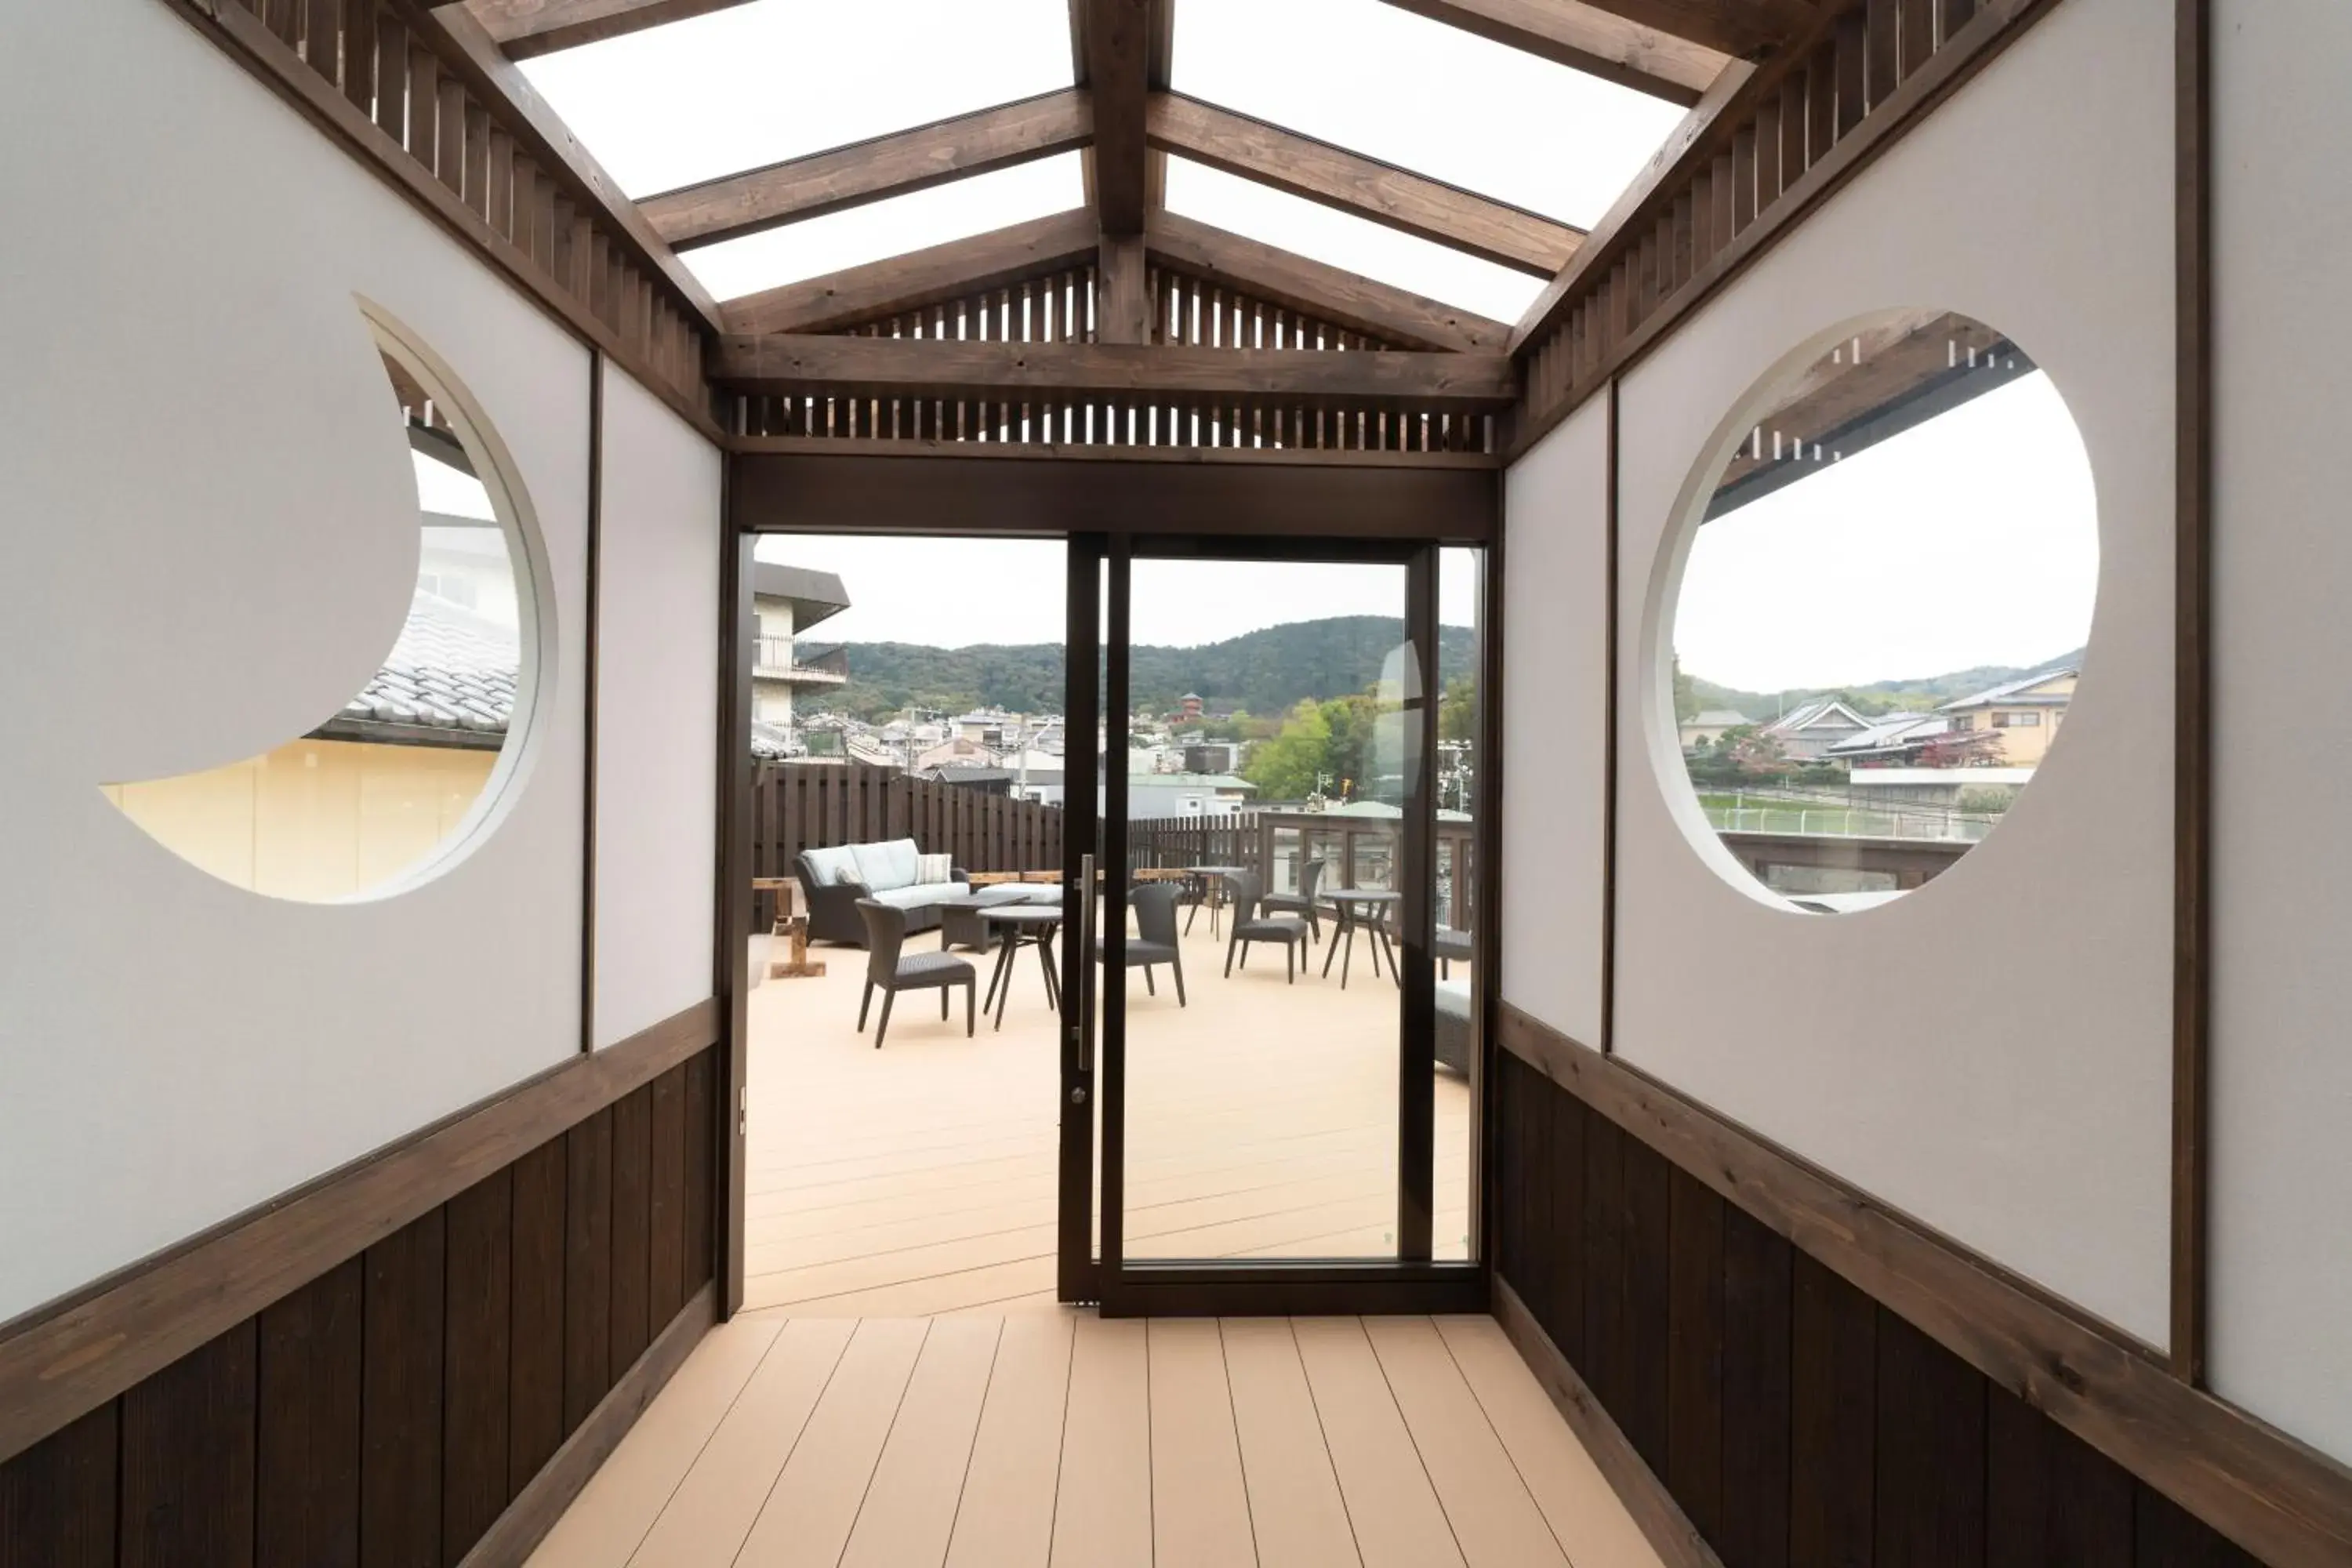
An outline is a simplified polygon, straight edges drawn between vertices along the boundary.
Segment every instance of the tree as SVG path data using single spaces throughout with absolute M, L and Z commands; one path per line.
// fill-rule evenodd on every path
M 1675 716 L 1678 723 L 1686 722 L 1696 716 L 1701 710 L 1694 678 L 1681 671 L 1677 656 L 1673 664 L 1673 695 Z
M 1326 772 L 1332 731 L 1322 704 L 1304 699 L 1295 706 L 1277 734 L 1255 745 L 1244 768 L 1243 776 L 1258 788 L 1261 797 L 1275 800 L 1301 800 L 1315 793 L 1318 773 Z
M 1475 741 L 1478 710 L 1475 679 L 1468 676 L 1460 676 L 1446 683 L 1441 700 L 1440 739 L 1450 741 Z
M 1912 765 L 1926 768 L 1961 768 L 1997 765 L 2001 750 L 2001 737 L 1993 731 L 1953 731 L 1931 738 L 1921 746 Z

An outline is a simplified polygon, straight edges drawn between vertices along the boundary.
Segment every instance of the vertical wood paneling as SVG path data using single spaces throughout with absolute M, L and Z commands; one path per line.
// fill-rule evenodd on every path
M 121 1403 L 119 1563 L 125 1568 L 246 1568 L 254 1562 L 257 1376 L 256 1321 L 249 1319 L 126 1392 Z
M 1586 1200 L 1586 1146 L 1589 1119 L 1582 1104 L 1572 1096 L 1556 1091 L 1538 1074 L 1534 1085 L 1540 1101 L 1549 1101 L 1548 1157 L 1529 1177 L 1546 1189 L 1550 1204 L 1529 1265 L 1531 1272 L 1549 1275 L 1552 1315 L 1547 1323 L 1556 1343 L 1572 1357 L 1582 1358 L 1585 1341 L 1586 1237 L 1582 1219 Z
M 260 1568 L 354 1568 L 359 1560 L 362 1428 L 363 1263 L 354 1258 L 261 1312 L 258 1321 L 257 1529 L 256 1559 Z
M 688 1184 L 686 1149 L 684 1063 L 655 1080 L 651 1103 L 648 1271 L 648 1319 L 652 1331 L 658 1332 L 683 1306 L 687 1294 L 684 1275 L 685 1194 Z
M 568 1133 L 564 1307 L 564 1432 L 574 1430 L 610 1387 L 613 1169 L 612 1109 L 607 1107 Z
M 557 1138 L 518 1161 L 511 1169 L 509 1370 L 508 1473 L 515 1491 L 554 1454 L 569 1427 L 565 1418 L 566 1138 Z
M 1801 1252 L 1793 1261 L 1790 1468 L 1791 1472 L 1790 1552 L 1792 1563 L 1813 1568 L 1869 1568 L 1874 1557 L 1874 1441 L 1876 1426 L 1876 1308 L 1871 1300 L 1847 1282 Z
M 716 1242 L 712 1200 L 717 1176 L 714 1162 L 718 1114 L 714 1055 L 706 1051 L 688 1062 L 685 1081 L 685 1130 L 688 1180 L 685 1196 L 683 1269 L 688 1296 L 713 1277 Z
M 1584 1298 L 1584 1369 L 1597 1399 L 1613 1415 L 1627 1411 L 1631 1403 L 1631 1337 L 1625 1315 L 1622 1157 L 1624 1137 L 1614 1123 L 1595 1117 L 1588 1122 L 1586 1141 L 1586 1201 L 1583 1222 L 1586 1265 Z
M 616 1382 L 650 1340 L 649 1284 L 651 1157 L 651 1085 L 646 1085 L 620 1100 L 612 1107 L 613 1174 L 609 1377 Z
M 1625 1138 L 1622 1151 L 1623 1238 L 1626 1269 L 1624 1336 L 1629 1348 L 1627 1400 L 1618 1423 L 1652 1471 L 1663 1475 L 1668 1470 L 1669 1321 L 1672 1268 L 1670 1172 L 1668 1162 L 1638 1139 Z
M 2158 1493 L 2136 1483 L 2135 1568 L 2261 1568 L 2257 1559 L 2230 1542 Z
M 2132 1568 L 2134 1542 L 2134 1485 L 2128 1474 L 2003 1389 L 1987 1384 L 1987 1563 L 2010 1568 Z
M 366 1251 L 365 1268 L 361 1527 L 362 1568 L 440 1568 L 446 1305 L 446 1211 L 436 1208 Z
M 1975 1568 L 1986 1560 L 1986 1379 L 1899 1317 L 1880 1308 L 1877 1321 L 1875 1556 L 1878 1568 Z
M 509 1484 L 514 1182 L 510 1166 L 459 1194 L 446 1205 L 446 1417 L 442 1490 L 442 1560 L 454 1568 L 509 1501 L 514 1489 Z
M 1696 1179 L 1677 1169 L 1670 1173 L 1671 1268 L 1667 1356 L 1667 1462 L 1662 1475 L 1696 1527 L 1710 1540 L 1721 1534 L 1724 1445 L 1723 1423 L 1725 1303 L 1724 1201 Z
M 117 1561 L 118 1484 L 121 1404 L 111 1400 L 0 1466 L 0 1563 L 51 1568 L 114 1568 Z
M 1789 1568 L 1791 1410 L 1792 1249 L 1787 1241 L 1737 1207 L 1727 1205 L 1723 1218 L 1724 1315 L 1720 1525 L 1716 1539 L 1726 1568 Z

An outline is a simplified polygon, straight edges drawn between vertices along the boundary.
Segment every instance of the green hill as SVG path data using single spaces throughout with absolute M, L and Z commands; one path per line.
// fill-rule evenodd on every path
M 1304 699 L 1320 700 L 1360 691 L 1378 679 L 1385 658 L 1402 639 L 1402 622 L 1380 616 L 1342 616 L 1281 625 L 1194 648 L 1138 645 L 1130 652 L 1130 688 L 1138 707 L 1154 711 L 1173 710 L 1183 693 L 1198 693 L 1211 712 L 1244 710 L 1261 716 L 1279 715 Z M 1059 711 L 1063 706 L 1064 649 L 1060 644 L 982 645 L 950 649 L 901 643 L 844 644 L 850 679 L 843 689 L 808 700 L 810 710 L 824 707 L 874 719 L 910 706 L 958 711 L 984 705 L 1027 712 Z M 1448 626 L 1440 630 L 1441 673 L 1451 678 L 1472 671 L 1475 658 L 1475 635 L 1470 628 Z
M 1898 711 L 1927 711 L 1945 703 L 2043 669 L 2079 664 L 2085 650 L 2080 649 L 2025 666 L 1986 665 L 1927 677 L 1892 679 L 1840 688 L 1805 689 L 1776 693 L 1757 693 L 1721 686 L 1687 673 L 1676 704 L 1681 718 L 1701 710 L 1730 710 L 1759 721 L 1818 698 L 1839 697 L 1865 717 Z

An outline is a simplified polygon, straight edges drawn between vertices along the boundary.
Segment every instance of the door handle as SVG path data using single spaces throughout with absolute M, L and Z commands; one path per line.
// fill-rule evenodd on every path
M 1082 858 L 1080 878 L 1078 938 L 1075 958 L 1080 971 L 1077 993 L 1078 1019 L 1073 1028 L 1074 1042 L 1077 1047 L 1077 1071 L 1084 1076 L 1093 1072 L 1097 969 L 1094 958 L 1095 927 L 1095 856 L 1089 853 Z

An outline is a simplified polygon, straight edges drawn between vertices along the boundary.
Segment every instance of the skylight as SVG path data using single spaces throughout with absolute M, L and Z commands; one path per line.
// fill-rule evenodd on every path
M 527 60 L 522 68 L 531 83 L 633 198 L 892 132 L 1070 85 L 1073 79 L 1066 0 L 890 0 L 887 5 L 816 5 L 799 0 L 759 1 Z
M 1166 197 L 1170 210 L 1286 250 L 1505 322 L 1515 321 L 1543 289 L 1544 280 L 1335 209 L 1173 156 L 1169 158 Z
M 1373 0 L 1177 0 L 1171 84 L 1177 90 L 1584 228 L 1598 222 L 1685 112 L 1670 103 Z
M 681 253 L 680 258 L 717 298 L 726 300 L 1078 207 L 1085 202 L 1080 155 L 1074 153 L 986 174 Z

